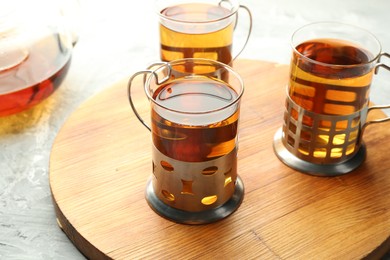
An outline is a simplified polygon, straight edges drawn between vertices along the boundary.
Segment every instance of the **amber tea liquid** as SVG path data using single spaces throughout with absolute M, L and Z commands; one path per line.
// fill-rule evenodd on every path
M 165 61 L 170 61 L 185 58 L 206 58 L 219 61 L 225 64 L 231 64 L 232 60 L 232 42 L 234 23 L 231 18 L 222 19 L 231 13 L 229 10 L 221 6 L 202 3 L 192 3 L 190 4 L 183 4 L 169 7 L 161 11 L 161 14 L 172 20 L 163 20 L 160 25 L 161 60 Z M 223 19 L 217 22 L 213 20 Z
M 370 84 L 371 84 L 373 73 L 373 66 L 371 63 L 373 55 L 364 49 L 351 43 L 344 41 L 332 39 L 315 39 L 300 44 L 296 47 L 296 51 L 300 54 L 293 53 L 290 71 L 289 94 L 292 100 L 301 107 L 307 110 L 323 115 L 347 115 L 360 110 L 368 105 Z M 336 135 L 333 140 L 329 140 L 329 135 L 325 134 L 317 136 L 316 142 L 325 145 L 330 142 L 336 145 L 358 138 L 357 132 L 348 136 L 348 141 L 345 134 Z M 343 122 L 338 122 L 335 130 L 343 132 L 348 126 L 348 121 Z M 324 121 L 318 128 L 329 132 L 331 123 Z M 312 126 L 312 120 L 309 118 L 303 118 L 303 125 Z M 309 139 L 311 134 L 302 132 L 301 139 Z M 355 151 L 355 146 L 350 146 L 348 153 L 350 154 Z M 321 157 L 322 150 L 314 152 L 316 157 Z M 338 156 L 338 151 L 334 148 L 332 156 Z M 297 113 L 293 111 L 291 116 L 297 119 Z M 305 153 L 305 148 L 303 147 L 300 152 Z M 360 124 L 360 121 L 352 124 Z
M 213 81 L 203 77 L 182 79 L 163 85 L 154 93 L 153 98 L 158 104 L 177 111 L 183 111 L 177 117 L 173 114 L 164 114 L 163 110 L 157 111 L 158 106 L 154 106 L 152 110 L 152 133 L 154 146 L 163 154 L 173 159 L 185 162 L 202 162 L 214 159 L 225 155 L 232 151 L 236 146 L 237 131 L 239 110 L 237 105 L 221 113 L 197 114 L 220 108 L 230 103 L 237 98 L 237 93 L 230 87 L 224 83 Z
M 305 109 L 319 114 L 336 115 L 346 115 L 357 111 L 363 108 L 368 103 L 369 90 L 373 74 L 372 65 L 367 64 L 372 60 L 373 55 L 365 50 L 347 42 L 329 39 L 321 39 L 305 42 L 297 46 L 296 49 L 299 53 L 308 59 L 303 58 L 294 52 L 291 65 L 291 76 L 289 86 L 289 95 L 297 104 Z
M 28 56 L 19 64 L 14 67 L 0 71 L 0 117 L 10 115 L 27 109 L 39 103 L 48 97 L 56 90 L 66 74 L 70 63 L 70 52 L 68 48 L 62 48 L 61 44 L 58 40 L 56 35 L 51 35 L 32 44 L 28 49 Z

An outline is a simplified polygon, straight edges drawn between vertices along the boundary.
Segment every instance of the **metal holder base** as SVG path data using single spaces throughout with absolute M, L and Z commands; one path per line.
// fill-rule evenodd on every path
M 235 186 L 235 190 L 232 196 L 226 203 L 221 206 L 214 209 L 207 210 L 198 212 L 192 212 L 180 210 L 172 207 L 162 202 L 156 195 L 153 188 L 152 177 L 148 180 L 146 188 L 146 199 L 150 207 L 159 215 L 167 219 L 178 223 L 187 224 L 205 224 L 214 222 L 222 219 L 228 216 L 234 212 L 240 205 L 243 199 L 244 193 L 244 186 L 242 181 L 238 175 Z
M 317 176 L 337 176 L 345 174 L 351 172 L 363 163 L 365 159 L 366 155 L 366 149 L 363 143 L 355 156 L 343 162 L 335 164 L 316 164 L 302 160 L 291 153 L 287 149 L 284 145 L 282 141 L 282 134 L 283 136 L 282 127 L 275 133 L 273 145 L 275 153 L 280 160 L 285 164 L 290 167 L 301 172 Z

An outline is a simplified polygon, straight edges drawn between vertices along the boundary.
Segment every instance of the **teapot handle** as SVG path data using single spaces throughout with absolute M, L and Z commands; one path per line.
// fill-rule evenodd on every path
M 61 5 L 59 7 L 60 16 L 61 15 L 64 22 L 70 34 L 72 45 L 75 46 L 78 41 L 79 37 L 79 24 L 81 20 L 81 4 L 79 0 L 67 0 L 65 1 L 61 1 L 57 4 Z

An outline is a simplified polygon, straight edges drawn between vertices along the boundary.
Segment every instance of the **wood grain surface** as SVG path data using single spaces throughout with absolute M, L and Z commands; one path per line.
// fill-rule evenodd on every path
M 173 223 L 155 214 L 144 199 L 144 192 L 147 180 L 151 173 L 151 134 L 134 116 L 128 103 L 126 90 L 127 78 L 115 84 L 86 102 L 71 115 L 59 133 L 53 145 L 50 161 L 50 185 L 59 224 L 70 239 L 81 252 L 90 259 L 199 259 L 345 259 L 378 258 L 390 249 L 390 197 L 389 122 L 367 127 L 364 137 L 367 148 L 367 158 L 364 164 L 352 173 L 338 177 L 316 177 L 296 172 L 280 162 L 274 154 L 272 144 L 274 134 L 281 125 L 285 94 L 285 87 L 288 77 L 288 66 L 252 60 L 237 60 L 234 67 L 244 79 L 246 89 L 242 99 L 238 172 L 245 185 L 245 198 L 239 209 L 229 217 L 213 224 L 193 226 Z M 148 118 L 148 106 L 139 80 L 134 89 L 134 97 L 142 115 Z M 385 116 L 379 110 L 370 115 L 376 119 Z

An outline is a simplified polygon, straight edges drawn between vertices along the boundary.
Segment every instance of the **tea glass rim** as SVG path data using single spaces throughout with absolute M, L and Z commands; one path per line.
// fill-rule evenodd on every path
M 238 0 L 222 0 L 218 3 L 227 2 L 229 2 L 232 6 L 230 10 L 229 14 L 226 15 L 217 19 L 212 19 L 201 21 L 190 21 L 173 18 L 167 16 L 163 14 L 162 13 L 161 11 L 168 7 L 173 6 L 175 5 L 166 5 L 158 6 L 158 3 L 163 1 L 159 0 L 155 0 L 155 10 L 160 18 L 174 22 L 186 24 L 204 24 L 217 22 L 222 21 L 236 14 L 238 10 L 240 7 Z M 194 3 L 194 1 L 190 2 L 187 3 Z
M 244 83 L 240 75 L 231 67 L 221 62 L 209 59 L 201 58 L 186 58 L 182 59 L 179 59 L 168 62 L 160 63 L 162 64 L 152 71 L 146 79 L 144 85 L 144 90 L 149 100 L 159 107 L 167 110 L 173 112 L 181 114 L 197 115 L 201 115 L 213 113 L 226 109 L 234 105 L 239 102 L 244 92 Z M 236 97 L 232 101 L 225 105 L 215 109 L 211 109 L 206 111 L 194 112 L 182 111 L 170 108 L 166 106 L 160 104 L 151 96 L 151 92 L 155 93 L 150 90 L 150 85 L 153 77 L 155 78 L 156 84 L 159 85 L 165 82 L 157 82 L 158 80 L 155 76 L 157 71 L 164 68 L 166 66 L 177 65 L 183 63 L 188 62 L 191 61 L 195 63 L 199 62 L 207 64 L 207 63 L 217 65 L 226 69 L 229 73 L 229 75 L 234 75 L 240 86 L 240 90 Z M 198 75 L 195 72 L 194 75 Z M 227 82 L 223 81 L 223 82 L 228 84 Z
M 361 27 L 346 23 L 341 22 L 327 21 L 323 21 L 319 22 L 315 22 L 304 25 L 295 30 L 291 37 L 290 45 L 294 53 L 296 53 L 299 57 L 312 63 L 326 67 L 341 68 L 350 68 L 363 67 L 371 64 L 378 60 L 381 55 L 382 51 L 382 47 L 380 42 L 376 36 L 368 30 Z M 300 31 L 309 27 L 317 25 L 322 25 L 320 24 L 331 26 L 329 25 L 338 26 L 343 26 L 355 29 L 355 30 L 359 30 L 364 33 L 368 36 L 377 44 L 378 48 L 377 53 L 372 53 L 373 57 L 368 61 L 363 63 L 357 64 L 334 64 L 323 62 L 317 61 L 308 57 L 304 55 L 295 48 L 299 45 L 297 44 L 294 45 L 294 38 Z M 337 38 L 332 39 L 341 39 L 341 37 Z M 299 44 L 303 42 L 302 40 Z M 361 46 L 364 47 L 366 46 Z

